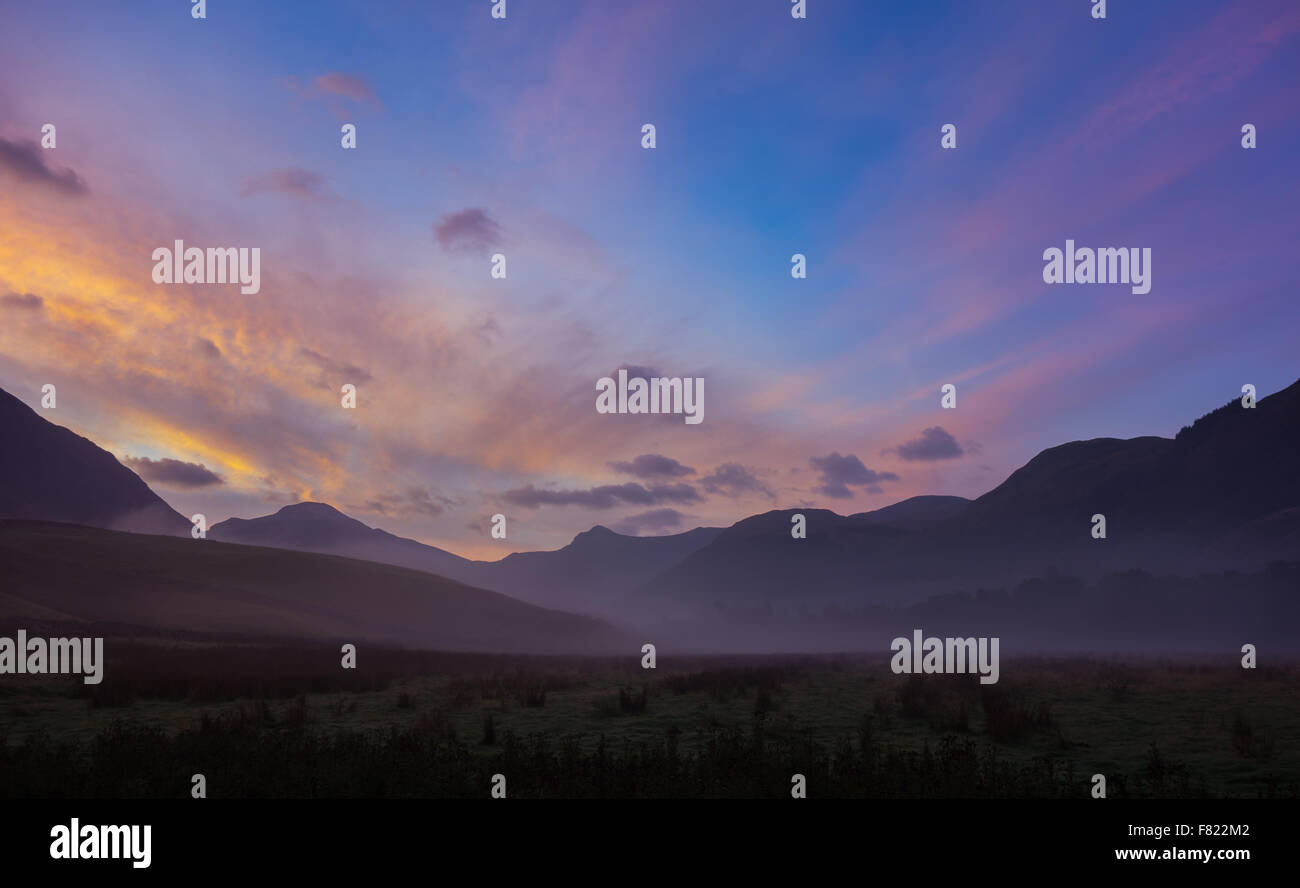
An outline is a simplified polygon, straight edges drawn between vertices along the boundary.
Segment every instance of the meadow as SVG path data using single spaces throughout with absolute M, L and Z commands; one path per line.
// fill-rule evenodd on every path
M 205 774 L 209 797 L 488 797 L 492 774 L 505 774 L 509 797 L 789 797 L 792 774 L 805 774 L 809 797 L 1090 797 L 1092 774 L 1106 775 L 1108 797 L 1298 797 L 1300 785 L 1300 663 L 1246 670 L 1193 657 L 1150 659 L 1082 656 L 1004 660 L 1000 683 L 980 686 L 977 675 L 893 675 L 886 659 L 862 655 L 661 657 L 655 670 L 641 669 L 639 655 L 616 659 L 450 654 L 364 647 L 355 670 L 341 669 L 337 645 L 134 638 L 111 641 L 104 683 L 90 686 L 73 677 L 5 676 L 0 681 L 0 795 L 7 797 L 188 797 L 192 773 Z

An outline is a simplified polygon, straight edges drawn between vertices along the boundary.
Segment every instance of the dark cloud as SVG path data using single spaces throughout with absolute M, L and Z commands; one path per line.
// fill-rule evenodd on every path
M 371 381 L 372 375 L 362 367 L 339 362 L 314 350 L 302 347 L 299 354 L 317 367 L 320 374 L 315 383 L 333 388 L 348 383 L 358 385 Z
M 323 93 L 339 96 L 360 102 L 369 100 L 377 102 L 377 98 L 369 83 L 361 77 L 343 72 L 330 72 L 316 77 L 313 81 L 313 85 L 316 90 Z
M 753 492 L 761 493 L 771 498 L 775 496 L 774 492 L 758 478 L 754 471 L 736 463 L 725 463 L 715 468 L 713 472 L 699 479 L 699 482 L 708 493 L 736 496 L 742 493 Z
M 445 215 L 434 226 L 434 235 L 437 242 L 444 250 L 482 254 L 486 254 L 488 250 L 502 243 L 500 226 L 488 214 L 485 210 L 478 208 L 469 208 L 456 213 Z
M 170 458 L 155 460 L 145 457 L 139 458 L 125 457 L 124 463 L 146 481 L 159 483 L 181 488 L 199 488 L 224 484 L 224 479 L 201 464 L 185 462 Z
M 437 516 L 443 513 L 445 505 L 451 505 L 455 502 L 441 495 L 434 497 L 426 487 L 411 487 L 403 492 L 386 493 L 373 497 L 364 503 L 363 510 L 392 517 Z
M 239 190 L 239 197 L 246 197 L 265 192 L 280 193 L 302 198 L 318 199 L 326 196 L 324 176 L 313 171 L 293 167 L 277 170 L 246 180 Z
M 676 460 L 665 456 L 654 454 L 642 454 L 630 461 L 618 461 L 606 463 L 610 468 L 620 473 L 629 474 L 642 479 L 683 477 L 694 473 L 695 469 L 683 465 Z
M 962 447 L 951 434 L 941 427 L 935 426 L 923 430 L 920 437 L 906 442 L 897 448 L 898 455 L 903 459 L 909 461 L 932 461 L 956 458 L 962 456 L 964 452 Z
M 605 509 L 624 504 L 649 506 L 667 503 L 686 504 L 702 501 L 699 493 L 690 484 L 652 484 L 647 487 L 636 482 L 617 485 L 603 485 L 584 490 L 540 490 L 531 485 L 504 493 L 503 498 L 511 504 L 531 508 L 546 505 L 577 505 L 598 509 Z
M 21 180 L 45 186 L 69 195 L 84 195 L 88 190 L 86 183 L 75 171 L 68 169 L 56 172 L 46 164 L 45 157 L 38 143 L 34 141 L 17 142 L 0 139 L 0 170 L 6 170 Z
M 867 467 L 854 455 L 841 455 L 837 452 L 833 452 L 827 456 L 810 458 L 810 464 L 819 471 L 821 484 L 816 491 L 835 498 L 850 498 L 855 494 L 849 487 L 863 487 L 870 493 L 882 492 L 878 482 L 899 480 L 898 476 L 891 472 L 878 472 Z
M 6 293 L 0 300 L 0 305 L 10 308 L 41 311 L 44 303 L 43 297 L 30 293 L 21 294 L 17 293 Z
M 616 532 L 629 535 L 639 535 L 643 531 L 649 530 L 653 531 L 677 528 L 681 526 L 683 514 L 674 509 L 668 508 L 662 508 L 648 511 L 627 517 L 614 524 L 611 528 Z

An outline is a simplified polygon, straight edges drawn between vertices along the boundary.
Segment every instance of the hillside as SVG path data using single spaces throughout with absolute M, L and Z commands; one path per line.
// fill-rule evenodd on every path
M 189 535 L 191 524 L 152 491 L 145 482 L 112 455 L 89 440 L 45 419 L 14 396 L 0 389 L 0 517 L 62 522 L 141 533 Z
M 574 654 L 631 649 L 608 626 L 596 620 L 532 606 L 502 595 L 408 569 L 333 556 L 196 540 L 123 533 L 52 523 L 0 520 L 0 617 L 113 623 L 201 632 L 385 642 L 441 650 Z
M 903 503 L 872 513 L 844 517 L 824 510 L 783 510 L 745 519 L 644 585 L 637 596 L 643 610 L 685 613 L 748 608 L 793 613 L 830 605 L 894 604 L 948 592 L 1015 583 L 1029 577 L 1057 572 L 1095 579 L 1107 571 L 1137 568 L 1186 574 L 1204 570 L 1256 569 L 1274 560 L 1300 560 L 1300 382 L 1245 409 L 1236 401 L 1205 415 L 1171 439 L 1155 437 L 1077 441 L 1044 450 L 991 491 L 971 502 Z M 803 511 L 809 520 L 807 540 L 790 539 L 790 514 Z M 1092 538 L 1094 514 L 1106 516 L 1106 539 Z
M 251 519 L 232 518 L 215 524 L 209 529 L 208 538 L 212 540 L 336 555 L 394 565 L 455 578 L 463 577 L 470 561 L 441 549 L 370 527 L 324 503 L 304 502 L 285 506 L 272 515 Z

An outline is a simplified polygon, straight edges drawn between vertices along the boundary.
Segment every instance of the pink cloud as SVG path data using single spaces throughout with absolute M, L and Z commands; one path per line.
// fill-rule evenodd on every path
M 374 91 L 367 81 L 358 76 L 342 72 L 333 72 L 318 76 L 313 81 L 314 88 L 320 92 L 328 94 L 341 96 L 358 102 L 371 101 L 377 101 Z

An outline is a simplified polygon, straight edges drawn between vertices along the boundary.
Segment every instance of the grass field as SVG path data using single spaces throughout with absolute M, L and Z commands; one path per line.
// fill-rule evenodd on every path
M 641 670 L 638 656 L 619 660 L 504 657 L 364 650 L 357 671 L 339 668 L 337 647 L 116 643 L 102 685 L 90 687 L 68 677 L 4 676 L 0 681 L 0 796 L 184 796 L 192 773 L 205 773 L 211 796 L 485 796 L 492 773 L 506 773 L 514 796 L 788 796 L 792 773 L 806 774 L 810 796 L 1090 796 L 1092 774 L 1105 774 L 1109 796 L 1297 797 L 1300 785 L 1300 665 L 1252 669 L 1203 662 L 1074 658 L 1003 661 L 1000 683 L 981 687 L 976 676 L 896 676 L 878 656 L 662 658 L 655 670 Z

